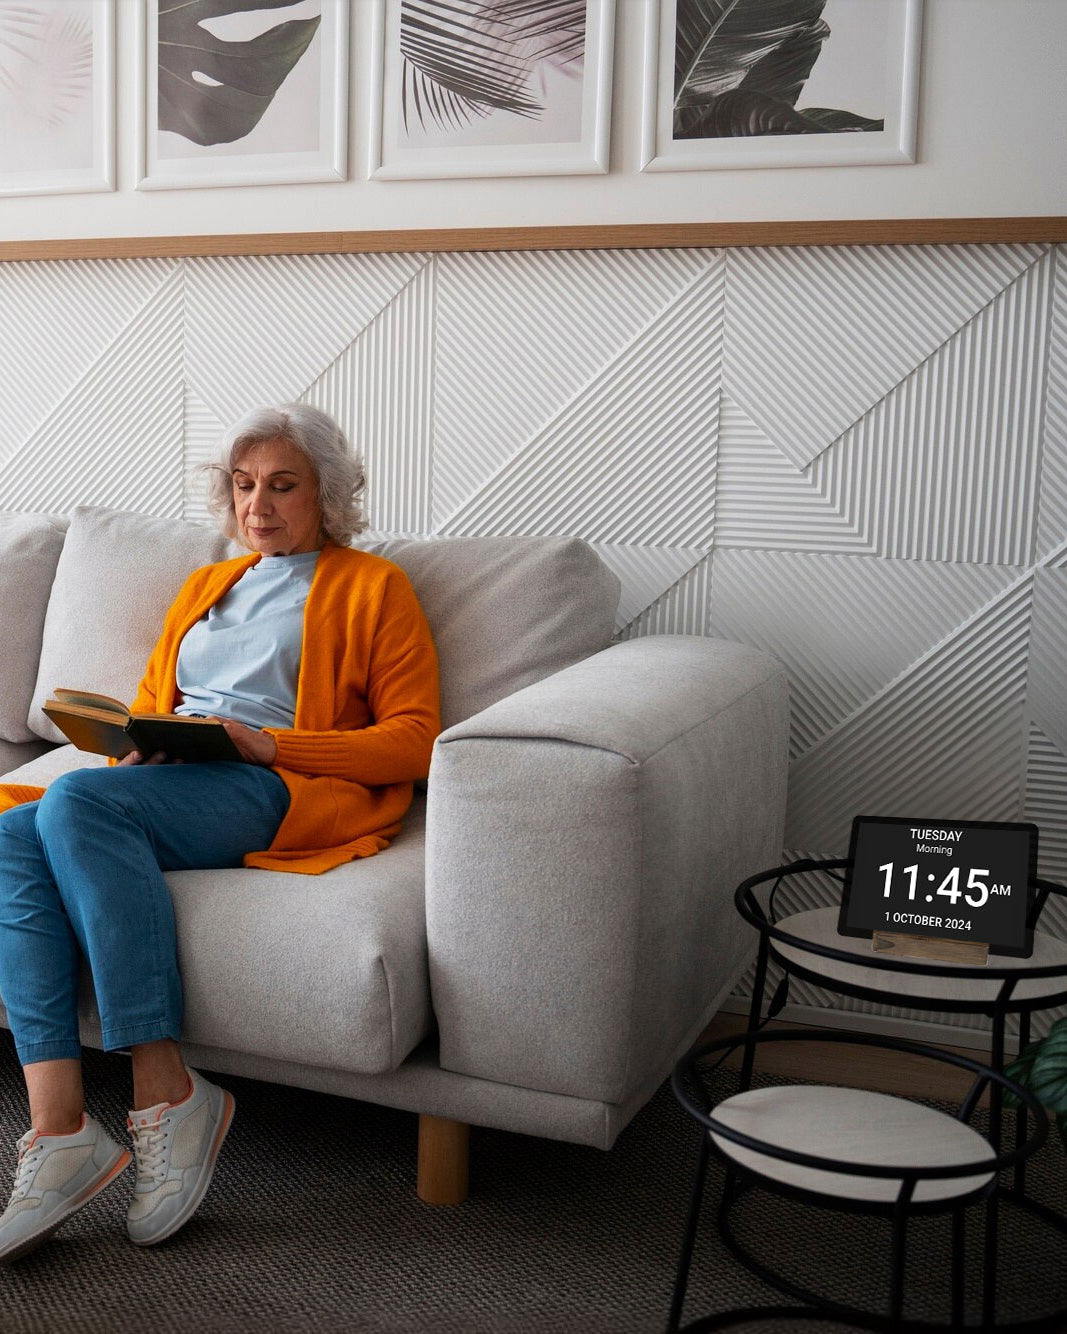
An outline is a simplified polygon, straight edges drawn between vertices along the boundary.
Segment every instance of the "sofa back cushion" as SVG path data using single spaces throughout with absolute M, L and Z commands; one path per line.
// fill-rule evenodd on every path
M 620 581 L 585 542 L 560 536 L 369 540 L 358 545 L 397 563 L 408 574 L 434 634 L 440 660 L 443 725 L 449 727 L 508 695 L 606 646 L 611 639 Z M 65 740 L 40 707 L 57 686 L 95 690 L 129 702 L 134 696 L 166 612 L 188 574 L 195 568 L 240 553 L 213 529 L 187 522 L 91 508 L 74 510 L 49 598 L 29 722 L 34 734 L 52 742 Z
M 0 654 L 0 741 L 23 742 L 35 739 L 27 720 L 36 682 L 47 605 L 64 539 L 65 521 L 30 514 L 0 514 L 0 614 L 3 630 L 3 645 Z
M 40 709 L 56 686 L 106 693 L 128 703 L 134 696 L 167 611 L 189 573 L 200 566 L 226 558 L 228 543 L 215 529 L 182 521 L 86 507 L 73 510 L 47 607 L 39 665 L 29 716 L 29 727 L 43 739 L 59 742 L 67 740 Z
M 385 540 L 358 544 L 396 563 L 407 573 L 434 635 L 440 663 L 442 722 L 446 729 L 521 688 L 531 684 L 609 645 L 620 592 L 620 582 L 588 544 L 576 538 L 507 536 Z

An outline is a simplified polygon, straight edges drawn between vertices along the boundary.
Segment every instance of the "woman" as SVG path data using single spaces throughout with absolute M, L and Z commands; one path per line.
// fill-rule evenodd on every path
M 213 507 L 250 555 L 194 571 L 167 615 L 131 711 L 189 713 L 219 718 L 245 763 L 168 764 L 164 755 L 131 755 L 113 767 L 76 770 L 44 790 L 11 789 L 0 820 L 0 991 L 27 1085 L 31 1127 L 21 1139 L 13 1196 L 0 1219 L 0 1262 L 25 1254 L 120 1174 L 132 1158 L 84 1109 L 77 1010 L 79 956 L 84 953 L 92 972 L 105 1049 L 131 1051 L 134 1109 L 127 1120 L 136 1160 L 136 1181 L 126 1224 L 132 1241 L 147 1246 L 172 1235 L 199 1206 L 233 1115 L 233 1097 L 184 1065 L 180 1044 L 182 999 L 171 902 L 162 871 L 242 865 L 314 873 L 382 849 L 398 831 L 416 779 L 425 777 L 439 723 L 436 655 L 428 627 L 407 578 L 397 566 L 346 545 L 365 525 L 360 515 L 363 469 L 335 422 L 315 408 L 296 404 L 254 412 L 231 431 L 222 462 L 212 473 Z

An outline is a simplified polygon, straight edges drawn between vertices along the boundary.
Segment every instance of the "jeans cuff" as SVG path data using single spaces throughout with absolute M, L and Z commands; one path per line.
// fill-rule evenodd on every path
M 82 1055 L 81 1042 L 76 1039 L 61 1039 L 24 1044 L 16 1044 L 16 1052 L 21 1065 L 24 1066 L 39 1062 L 66 1059 L 80 1059 Z
M 128 1048 L 134 1045 L 156 1041 L 165 1038 L 180 1040 L 180 1033 L 176 1032 L 173 1025 L 164 1020 L 159 1020 L 137 1024 L 130 1024 L 107 1028 L 102 1031 L 102 1050 L 109 1052 Z

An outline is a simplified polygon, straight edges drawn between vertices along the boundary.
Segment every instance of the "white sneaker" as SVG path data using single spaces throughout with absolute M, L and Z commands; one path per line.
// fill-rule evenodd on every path
M 232 1121 L 235 1105 L 233 1096 L 187 1067 L 191 1089 L 185 1098 L 175 1103 L 162 1103 L 142 1111 L 131 1111 L 127 1120 L 137 1165 L 137 1178 L 127 1217 L 127 1229 L 131 1240 L 140 1245 L 156 1244 L 173 1234 L 189 1219 L 204 1197 L 211 1180 L 218 1152 Z
M 0 1217 L 0 1264 L 12 1261 L 41 1245 L 64 1221 L 115 1180 L 131 1161 L 131 1153 L 113 1141 L 95 1118 L 84 1113 L 79 1131 L 69 1134 L 42 1133 L 32 1128 L 18 1140 L 18 1159 L 14 1187 L 7 1207 Z

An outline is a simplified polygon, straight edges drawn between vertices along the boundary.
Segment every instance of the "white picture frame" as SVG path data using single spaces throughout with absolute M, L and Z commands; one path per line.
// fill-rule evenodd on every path
M 434 0 L 376 0 L 376 52 L 373 91 L 371 177 L 376 180 L 522 176 L 607 173 L 609 166 L 611 95 L 616 0 L 587 0 L 584 32 L 569 39 L 583 41 L 580 74 L 574 58 L 532 59 L 528 78 L 513 95 L 531 108 L 520 115 L 500 107 L 464 122 L 462 108 L 444 92 L 439 101 L 450 104 L 457 119 L 455 127 L 414 122 L 417 111 L 412 112 L 409 129 L 404 125 L 404 93 L 414 80 L 425 80 L 425 75 L 401 51 L 403 10 L 409 4 L 428 12 L 432 30 Z M 461 0 L 470 12 L 477 8 L 471 0 Z
M 69 0 L 61 9 L 50 0 L 23 0 L 0 8 L 0 196 L 114 191 L 115 187 L 115 107 L 114 0 Z M 20 87 L 32 88 L 33 97 L 20 102 Z M 52 78 L 41 77 L 49 69 Z
M 805 84 L 812 83 L 819 71 L 820 90 L 806 106 L 840 108 L 834 93 L 834 78 L 863 82 L 860 96 L 880 108 L 884 128 L 817 133 L 724 133 L 719 136 L 675 138 L 675 58 L 679 6 L 688 0 L 652 0 L 647 9 L 644 51 L 644 106 L 641 158 L 642 171 L 660 171 L 914 163 L 915 158 L 923 0 L 864 0 L 861 7 L 852 0 L 827 0 L 823 13 L 829 32 Z M 823 76 L 817 65 L 837 35 L 832 73 Z M 796 101 L 799 113 L 805 110 L 805 87 Z M 858 57 L 847 61 L 836 52 L 846 50 Z M 874 109 L 855 113 L 873 118 Z M 698 107 L 690 113 L 699 116 L 704 109 Z
M 236 123 L 225 119 L 229 113 L 214 114 L 209 96 L 186 110 L 172 100 L 163 110 L 175 125 L 185 116 L 192 135 L 160 126 L 159 7 L 168 0 L 137 0 L 136 143 L 135 180 L 139 190 L 174 189 L 342 181 L 347 178 L 348 126 L 349 0 L 292 0 L 291 9 L 257 10 L 253 0 L 236 0 L 233 13 L 212 20 L 208 34 L 217 56 L 224 60 L 227 53 L 220 43 L 249 41 L 285 22 L 319 22 L 309 41 L 270 96 L 265 113 L 244 133 L 227 141 L 197 142 L 193 135 L 232 134 Z M 192 78 L 206 87 L 226 85 L 196 69 Z M 170 1 L 178 22 L 197 0 L 176 6 Z M 188 86 L 188 79 L 166 70 L 172 84 Z M 219 64 L 213 64 L 216 73 L 225 72 Z

